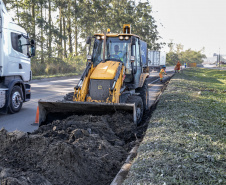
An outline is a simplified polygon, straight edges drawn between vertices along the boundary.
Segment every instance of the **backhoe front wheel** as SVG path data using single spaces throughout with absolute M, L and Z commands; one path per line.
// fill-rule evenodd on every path
M 126 103 L 135 103 L 136 113 L 137 125 L 138 125 L 140 124 L 142 120 L 143 114 L 144 111 L 142 110 L 144 109 L 143 106 L 143 102 L 141 97 L 139 96 L 131 96 L 127 99 Z
M 23 102 L 23 98 L 22 91 L 20 87 L 21 86 L 14 86 L 10 94 L 9 107 L 8 112 L 12 114 L 15 113 L 19 112 L 22 107 Z

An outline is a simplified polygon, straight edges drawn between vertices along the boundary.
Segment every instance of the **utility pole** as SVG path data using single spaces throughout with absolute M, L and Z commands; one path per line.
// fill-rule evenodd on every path
M 219 68 L 220 66 L 220 47 L 219 49 Z

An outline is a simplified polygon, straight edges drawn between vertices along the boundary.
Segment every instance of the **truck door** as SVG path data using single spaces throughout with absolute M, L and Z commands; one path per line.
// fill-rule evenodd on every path
M 27 37 L 22 34 L 17 32 L 12 31 L 10 34 L 11 42 L 12 48 L 11 46 L 11 51 L 9 55 L 9 61 L 8 65 L 10 70 L 10 74 L 11 76 L 16 75 L 20 75 L 23 79 L 23 81 L 29 81 L 30 79 L 30 73 L 31 69 L 30 66 L 29 49 L 28 44 L 29 42 Z

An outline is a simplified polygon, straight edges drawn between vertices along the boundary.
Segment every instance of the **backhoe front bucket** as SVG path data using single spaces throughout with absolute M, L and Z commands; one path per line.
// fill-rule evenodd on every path
M 72 102 L 68 101 L 64 102 L 56 102 L 44 101 L 40 100 L 38 103 L 39 107 L 39 126 L 44 125 L 50 123 L 55 120 L 61 120 L 66 118 L 72 115 L 78 115 L 91 114 L 98 115 L 111 114 L 117 111 L 123 111 L 128 112 L 128 113 L 133 115 L 133 120 L 135 124 L 137 123 L 136 112 L 135 104 L 117 103 L 105 103 L 85 102 Z

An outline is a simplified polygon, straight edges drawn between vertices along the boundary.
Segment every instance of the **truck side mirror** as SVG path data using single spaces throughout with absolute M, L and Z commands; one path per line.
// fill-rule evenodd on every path
M 31 57 L 35 56 L 35 46 L 31 46 Z
M 31 45 L 34 45 L 35 43 L 35 42 L 32 38 L 31 40 Z
M 31 45 L 31 57 L 35 56 L 35 41 L 32 39 L 30 43 Z

